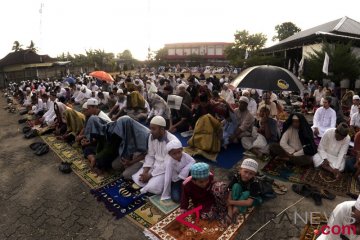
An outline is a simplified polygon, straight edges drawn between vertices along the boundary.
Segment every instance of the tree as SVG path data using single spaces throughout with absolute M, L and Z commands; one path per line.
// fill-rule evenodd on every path
M 164 65 L 166 62 L 166 58 L 168 54 L 168 49 L 164 48 L 163 48 L 159 49 L 159 50 L 155 52 L 154 60 L 160 65 Z
M 133 58 L 132 54 L 130 50 L 127 49 L 125 50 L 121 53 L 119 53 L 117 54 L 117 58 L 124 60 L 132 60 Z
M 245 30 L 241 30 L 243 31 L 237 31 L 234 35 L 235 39 L 233 44 L 225 49 L 225 54 L 227 58 L 231 63 L 235 65 L 240 66 L 241 62 L 244 62 L 240 60 L 244 60 L 246 51 L 248 51 L 248 53 L 250 57 L 254 55 L 256 55 L 257 51 L 264 47 L 265 44 L 267 40 L 267 36 L 262 33 L 249 34 L 249 32 Z
M 19 41 L 14 41 L 12 48 L 12 50 L 16 52 L 19 51 L 23 50 L 22 47 L 23 45 L 20 44 Z
M 301 31 L 301 29 L 297 27 L 294 23 L 290 22 L 285 22 L 281 24 L 275 26 L 275 31 L 278 33 L 271 39 L 274 41 L 278 40 L 280 41 L 285 39 L 293 35 L 297 32 Z
M 329 66 L 329 75 L 325 78 L 329 78 L 336 83 L 339 83 L 341 80 L 346 78 L 350 80 L 354 80 L 358 78 L 360 74 L 360 59 L 352 51 L 352 46 L 351 42 L 347 44 L 334 44 L 324 43 L 321 50 L 313 50 L 314 53 L 309 55 L 305 62 L 304 69 L 304 77 L 307 79 L 316 79 L 321 80 L 326 76 L 322 73 L 322 69 L 325 56 L 325 51 L 329 56 L 330 61 Z
M 38 50 L 35 46 L 34 42 L 31 40 L 31 42 L 29 46 L 28 45 L 27 49 L 32 51 L 34 52 L 37 52 Z

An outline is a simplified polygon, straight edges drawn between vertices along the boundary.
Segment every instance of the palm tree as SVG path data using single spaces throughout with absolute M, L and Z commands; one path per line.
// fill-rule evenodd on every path
M 16 52 L 19 51 L 23 50 L 22 47 L 23 45 L 20 44 L 19 41 L 14 41 L 12 48 L 12 50 Z
M 38 50 L 35 46 L 34 42 L 31 40 L 31 42 L 29 46 L 26 48 L 29 50 L 35 52 L 39 51 Z

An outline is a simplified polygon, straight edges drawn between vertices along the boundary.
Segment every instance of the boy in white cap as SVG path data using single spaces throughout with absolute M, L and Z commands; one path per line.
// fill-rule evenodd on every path
M 260 186 L 255 177 L 258 170 L 258 164 L 255 160 L 248 158 L 249 159 L 244 159 L 238 171 L 234 176 L 232 180 L 229 185 L 229 189 L 230 193 L 228 199 L 228 221 L 234 221 L 238 212 L 242 213 L 246 212 L 247 208 L 251 206 L 255 206 L 261 204 L 262 200 L 260 196 Z
M 171 199 L 175 202 L 180 202 L 181 193 L 182 185 L 183 181 L 188 177 L 190 170 L 191 166 L 196 162 L 188 153 L 183 152 L 183 148 L 181 142 L 178 140 L 172 140 L 166 145 L 166 149 L 168 153 L 165 160 L 166 164 L 165 176 L 164 189 L 162 193 L 161 200 Z
M 166 163 L 165 161 L 168 153 L 166 149 L 167 143 L 173 140 L 178 140 L 175 136 L 166 130 L 166 122 L 164 118 L 160 116 L 156 116 L 151 119 L 150 125 L 150 133 L 148 144 L 148 152 L 145 158 L 143 166 L 139 171 L 132 176 L 134 182 L 141 187 L 141 193 L 149 192 L 155 194 L 162 194 L 164 187 L 164 183 Z
M 316 240 L 334 240 L 343 239 L 356 240 L 360 239 L 359 233 L 360 225 L 360 195 L 356 201 L 346 201 L 341 203 L 337 205 L 331 214 L 328 221 L 327 225 L 320 229 L 320 235 Z M 340 233 L 337 234 L 335 234 L 334 230 L 337 231 L 337 228 L 340 228 Z M 341 233 L 346 238 L 341 238 L 340 234 Z
M 98 108 L 99 103 L 97 99 L 93 98 L 90 98 L 84 103 L 82 107 L 83 109 L 87 109 L 87 113 L 89 116 L 93 115 L 97 116 L 103 120 L 107 122 L 111 122 L 111 120 L 108 115 L 107 115 L 102 111 Z

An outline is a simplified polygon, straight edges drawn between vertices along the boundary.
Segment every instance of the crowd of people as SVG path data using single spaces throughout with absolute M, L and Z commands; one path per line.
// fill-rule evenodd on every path
M 92 169 L 98 174 L 111 169 L 121 171 L 125 179 L 132 180 L 139 186 L 141 193 L 149 193 L 160 195 L 162 200 L 169 199 L 179 203 L 182 211 L 188 211 L 190 199 L 193 206 L 202 205 L 201 217 L 222 219 L 225 224 L 231 224 L 239 213 L 245 212 L 247 208 L 262 203 L 261 190 L 256 178 L 258 171 L 258 162 L 250 157 L 244 160 L 230 183 L 216 182 L 207 163 L 195 161 L 193 157 L 184 151 L 182 144 L 176 135 L 183 132 L 193 136 L 188 144 L 205 152 L 227 151 L 228 144 L 241 144 L 248 154 L 259 160 L 276 158 L 288 165 L 304 166 L 322 168 L 338 179 L 344 171 L 353 172 L 357 178 L 360 173 L 360 164 L 358 154 L 360 147 L 360 97 L 348 89 L 341 98 L 333 82 L 323 86 L 316 81 L 303 82 L 304 89 L 297 93 L 264 91 L 256 89 L 240 89 L 230 85 L 231 79 L 224 75 L 220 78 L 214 75 L 207 77 L 203 74 L 190 76 L 169 74 L 165 76 L 160 74 L 151 73 L 144 75 L 138 74 L 117 76 L 115 82 L 106 82 L 86 76 L 76 78 L 76 82 L 41 80 L 26 81 L 9 84 L 8 91 L 35 119 L 30 124 L 52 129 L 59 139 L 71 144 L 80 146 Z M 351 139 L 354 143 L 352 157 L 346 161 Z M 313 124 L 309 124 L 306 117 L 310 113 L 314 113 Z

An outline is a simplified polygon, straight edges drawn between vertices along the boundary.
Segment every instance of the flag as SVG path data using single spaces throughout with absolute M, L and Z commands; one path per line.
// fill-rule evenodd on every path
M 80 71 L 80 73 L 83 74 L 83 68 L 81 66 Z
M 329 60 L 329 56 L 325 51 L 325 56 L 323 66 L 322 72 L 326 74 L 327 76 L 328 74 Z
M 36 75 L 37 79 L 39 77 L 39 73 L 37 68 L 36 70 Z
M 249 54 L 248 51 L 249 50 L 246 50 L 244 59 L 248 59 Z
M 298 68 L 299 73 L 301 71 L 303 71 L 304 60 L 304 56 L 303 56 L 299 64 L 299 70 Z
M 288 70 L 291 70 L 291 59 L 289 59 L 288 66 Z

